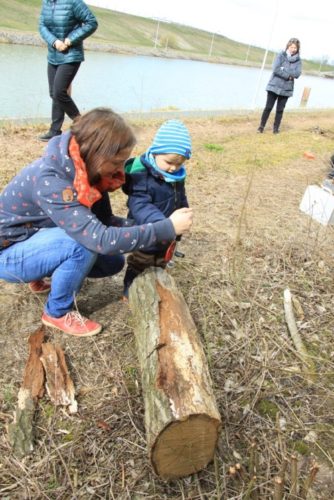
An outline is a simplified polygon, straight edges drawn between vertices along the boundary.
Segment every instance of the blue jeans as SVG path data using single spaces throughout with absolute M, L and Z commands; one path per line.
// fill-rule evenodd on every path
M 52 277 L 51 288 L 45 307 L 45 313 L 53 317 L 60 317 L 72 310 L 75 296 L 79 291 L 85 278 L 90 277 L 95 278 L 111 276 L 121 271 L 124 265 L 124 257 L 120 255 L 111 256 L 107 255 L 100 255 L 87 249 L 66 234 L 62 228 L 52 228 L 42 229 L 26 240 L 14 244 L 0 252 L 0 278 L 13 283 L 27 283 L 47 277 Z

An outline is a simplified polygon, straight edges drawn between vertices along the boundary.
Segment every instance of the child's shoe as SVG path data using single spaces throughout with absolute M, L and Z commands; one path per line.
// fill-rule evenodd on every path
M 42 319 L 42 323 L 47 326 L 51 327 L 56 328 L 67 334 L 79 337 L 84 337 L 96 335 L 98 333 L 102 330 L 102 325 L 83 316 L 77 311 L 72 311 L 59 318 L 52 317 L 43 312 Z

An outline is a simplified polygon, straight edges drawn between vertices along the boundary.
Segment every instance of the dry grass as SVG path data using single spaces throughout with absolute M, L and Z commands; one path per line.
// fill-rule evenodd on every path
M 0 497 L 11 499 L 210 499 L 273 498 L 274 478 L 281 470 L 286 460 L 286 494 L 290 487 L 291 454 L 298 457 L 298 479 L 302 485 L 314 460 L 321 466 L 308 498 L 325 499 L 334 498 L 334 417 L 333 280 L 333 230 L 318 225 L 299 212 L 298 206 L 307 183 L 320 182 L 328 170 L 328 156 L 333 152 L 334 112 L 286 114 L 281 135 L 254 133 L 257 123 L 255 117 L 225 117 L 203 120 L 186 120 L 194 140 L 194 154 L 189 166 L 188 195 L 196 214 L 193 232 L 181 243 L 186 256 L 172 272 L 186 299 L 203 341 L 223 422 L 223 430 L 214 462 L 195 476 L 167 483 L 154 476 L 147 458 L 140 379 L 127 307 L 120 302 L 122 276 L 97 281 L 87 280 L 78 301 L 80 310 L 103 323 L 106 327 L 98 337 L 78 340 L 50 332 L 50 338 L 62 343 L 78 393 L 79 415 L 71 416 L 42 399 L 36 416 L 36 447 L 32 456 L 20 461 L 12 456 L 5 427 L 11 420 L 27 354 L 27 338 L 39 324 L 43 301 L 29 294 L 25 286 L 0 283 L 1 369 L 0 377 Z M 1 150 L 5 152 L 0 159 L 1 185 L 5 184 L 18 169 L 41 153 L 43 147 L 35 138 L 40 129 L 14 127 L 0 129 Z M 317 375 L 313 384 L 308 381 L 286 327 L 283 308 L 283 291 L 287 286 L 299 300 L 304 313 L 296 315 L 300 333 L 316 367 Z M 148 145 L 158 123 L 134 124 L 139 138 L 137 153 Z M 118 192 L 114 197 L 115 213 L 124 213 L 124 197 Z M 312 161 L 303 157 L 304 151 L 314 151 L 316 159 Z M 232 469 L 237 462 L 241 464 L 240 471 Z M 299 498 L 306 496 L 301 489 Z

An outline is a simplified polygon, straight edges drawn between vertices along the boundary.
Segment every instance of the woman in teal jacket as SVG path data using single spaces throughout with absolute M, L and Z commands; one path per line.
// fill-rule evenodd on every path
M 53 137 L 60 134 L 66 113 L 72 120 L 81 113 L 70 95 L 69 88 L 84 58 L 83 40 L 92 34 L 97 28 L 98 24 L 94 15 L 82 0 L 43 0 L 39 24 L 40 34 L 48 46 L 48 72 L 49 92 L 52 99 L 52 121 L 49 131 L 39 138 L 45 142 Z

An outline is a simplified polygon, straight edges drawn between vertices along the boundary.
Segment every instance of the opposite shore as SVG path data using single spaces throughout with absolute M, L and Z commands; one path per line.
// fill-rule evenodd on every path
M 122 45 L 113 44 L 109 42 L 93 42 L 87 39 L 85 42 L 85 49 L 94 52 L 107 52 L 117 54 L 130 55 L 147 56 L 174 59 L 179 59 L 199 61 L 210 63 L 249 67 L 258 67 L 262 66 L 252 63 L 238 59 L 219 57 L 216 56 L 206 57 L 193 53 L 192 54 L 182 53 L 169 48 L 165 49 L 160 49 L 153 47 L 151 49 L 147 48 Z M 27 45 L 45 47 L 45 43 L 41 38 L 37 32 L 20 32 L 12 30 L 0 30 L 0 44 L 6 44 Z M 304 71 L 304 73 L 313 76 L 334 77 L 333 73 L 320 73 L 317 71 Z M 265 68 L 271 70 L 271 64 L 266 64 Z

